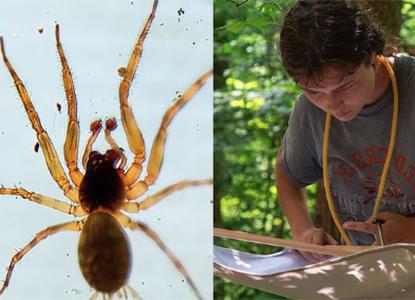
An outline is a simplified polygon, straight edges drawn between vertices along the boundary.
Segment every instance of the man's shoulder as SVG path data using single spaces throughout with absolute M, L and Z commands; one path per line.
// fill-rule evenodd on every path
M 400 75 L 404 77 L 408 77 L 408 75 L 415 74 L 415 58 L 411 56 L 409 56 L 405 54 L 398 54 L 393 58 L 396 72 Z

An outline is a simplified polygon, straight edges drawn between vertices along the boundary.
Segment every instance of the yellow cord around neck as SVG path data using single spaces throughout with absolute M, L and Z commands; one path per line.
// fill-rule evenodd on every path
M 392 157 L 395 144 L 397 128 L 399 107 L 397 81 L 393 70 L 389 62 L 382 56 L 378 56 L 379 60 L 383 63 L 387 70 L 392 83 L 393 91 L 393 97 L 394 101 L 393 106 L 393 114 L 389 145 L 381 177 L 373 211 L 370 219 L 372 220 L 376 219 L 383 194 L 388 171 Z M 334 202 L 331 193 L 328 172 L 328 152 L 329 136 L 331 121 L 331 116 L 328 112 L 326 115 L 322 153 L 323 167 L 323 179 L 328 206 L 332 217 L 343 239 L 348 246 L 352 245 L 351 240 L 342 226 L 339 219 L 334 206 Z

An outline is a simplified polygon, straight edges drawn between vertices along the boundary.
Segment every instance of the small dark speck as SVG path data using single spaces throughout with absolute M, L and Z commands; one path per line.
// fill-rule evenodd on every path
M 195 42 L 191 43 L 194 45 L 197 43 Z
M 184 15 L 185 12 L 181 7 L 177 12 L 179 16 Z
M 118 55 L 120 58 L 122 54 L 120 53 Z
M 165 23 L 161 23 L 160 25 L 161 26 L 159 27 L 164 26 Z
M 144 281 L 140 283 L 142 284 L 143 285 L 144 285 Z
M 181 280 L 182 283 L 186 282 L 184 281 L 186 280 Z
M 185 31 L 188 31 L 190 29 L 186 28 L 185 27 Z
M 66 253 L 66 256 L 69 257 L 69 253 Z
M 131 5 L 134 5 L 134 2 L 130 2 Z
M 169 287 L 172 288 L 172 285 L 170 283 Z
M 179 19 L 181 18 L 178 18 L 178 22 L 179 24 L 181 20 Z
M 70 275 L 65 276 L 68 278 L 70 278 Z
M 68 294 L 68 291 L 65 291 L 65 294 Z
M 213 200 L 211 200 L 210 203 L 213 204 Z
M 6 132 L 2 131 L 2 135 L 6 134 L 4 133 Z
M 158 221 L 162 220 L 160 219 L 162 218 L 158 218 Z
M 208 41 L 210 39 L 206 38 L 205 41 Z

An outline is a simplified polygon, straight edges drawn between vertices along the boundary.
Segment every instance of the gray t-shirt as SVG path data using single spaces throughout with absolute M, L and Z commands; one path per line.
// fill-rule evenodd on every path
M 393 94 L 392 87 L 390 83 L 386 92 L 377 102 L 364 108 L 353 120 L 344 123 L 332 117 L 328 153 L 328 163 L 330 183 L 332 195 L 341 223 L 348 220 L 357 221 L 365 221 L 371 216 L 377 193 L 380 178 L 389 142 L 393 108 Z M 407 216 L 415 216 L 415 59 L 407 56 L 398 55 L 393 66 L 398 84 L 399 100 L 399 112 L 398 125 L 395 148 L 385 185 L 380 211 L 388 211 L 397 213 Z M 281 165 L 291 182 L 299 187 L 304 187 L 322 178 L 322 149 L 324 130 L 325 112 L 314 105 L 302 94 L 298 99 L 289 121 L 289 126 L 283 140 L 283 150 L 280 160 Z M 348 231 L 354 244 L 364 245 L 371 244 L 374 240 L 372 235 L 354 231 Z

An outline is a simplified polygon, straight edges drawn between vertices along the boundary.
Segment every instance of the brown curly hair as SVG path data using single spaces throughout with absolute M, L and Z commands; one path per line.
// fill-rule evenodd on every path
M 373 52 L 381 54 L 385 45 L 383 34 L 377 26 L 370 21 L 355 1 L 343 0 L 298 0 L 285 17 L 280 35 L 280 49 L 283 65 L 288 74 L 296 81 L 306 81 L 320 75 L 323 67 L 330 66 L 346 72 L 350 72 L 363 63 L 369 64 L 370 56 Z

